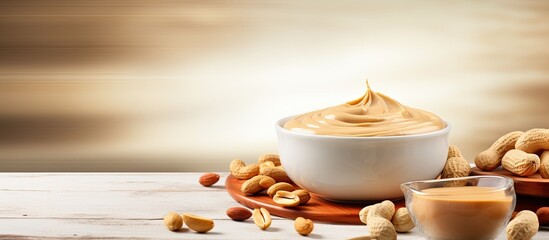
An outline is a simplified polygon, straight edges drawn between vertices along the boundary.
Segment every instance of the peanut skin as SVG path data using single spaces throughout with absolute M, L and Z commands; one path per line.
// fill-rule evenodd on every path
M 246 195 L 252 195 L 266 189 L 271 186 L 275 183 L 275 180 L 269 177 L 265 176 L 255 176 L 250 179 L 246 180 L 241 186 L 241 191 Z
M 504 135 L 494 142 L 491 147 L 477 155 L 475 159 L 475 165 L 480 169 L 484 171 L 491 171 L 500 166 L 502 158 L 506 152 L 514 148 L 518 138 L 522 136 L 525 133 L 521 131 L 515 131 Z
M 450 145 L 449 147 L 447 159 L 454 157 L 459 157 L 463 158 L 463 156 L 461 152 L 458 147 L 454 145 Z
M 391 222 L 385 218 L 377 216 L 375 217 L 370 218 L 369 222 L 367 225 L 369 231 L 371 236 L 375 238 L 377 240 L 396 240 L 397 238 L 397 234 L 395 229 Z
M 507 240 L 528 240 L 532 238 L 537 232 L 539 227 L 539 223 L 536 214 L 531 211 L 523 210 L 518 213 L 512 221 L 510 221 L 506 228 Z
M 254 164 L 246 165 L 243 161 L 239 159 L 236 159 L 230 162 L 230 170 L 232 175 L 239 179 L 247 180 L 259 174 L 259 166 L 258 164 Z
M 514 149 L 507 152 L 504 156 L 502 160 L 502 165 L 504 169 L 510 172 L 515 175 L 520 176 L 528 176 L 532 175 L 537 172 L 540 166 L 540 161 L 539 157 L 535 154 L 529 154 L 520 150 Z
M 540 150 L 549 150 L 549 129 L 536 128 L 527 131 L 520 137 L 516 140 L 515 147 L 516 149 L 521 150 L 528 153 L 535 153 Z
M 549 150 L 545 150 L 540 156 L 540 165 L 539 172 L 542 177 L 542 178 L 546 179 L 549 178 Z
M 443 169 L 443 171 L 441 175 L 441 178 L 453 178 L 469 176 L 471 168 L 469 162 L 465 159 L 461 157 L 452 157 L 447 160 L 447 161 Z
M 282 167 L 283 166 L 278 166 L 276 167 L 265 167 L 260 169 L 259 174 L 262 175 L 268 176 L 274 179 L 275 179 L 276 182 L 292 182 L 285 171 Z
M 280 159 L 278 154 L 267 153 L 262 155 L 258 158 L 258 163 L 260 164 L 264 162 L 270 161 L 270 162 L 274 163 L 275 166 L 280 166 L 281 164 Z
M 409 214 L 407 208 L 403 207 L 395 211 L 395 213 L 392 218 L 391 222 L 397 232 L 401 232 L 402 233 L 411 231 L 415 226 Z
M 303 218 L 304 217 L 299 217 L 295 219 L 294 223 L 294 227 L 297 232 L 301 235 L 305 236 L 310 234 L 313 230 L 314 228 L 314 224 L 312 220 Z
M 367 206 L 362 209 L 359 213 L 360 220 L 365 224 L 369 224 L 367 219 L 373 217 L 381 217 L 386 219 L 390 221 L 392 218 L 395 212 L 395 205 L 390 201 L 388 200 L 383 201 L 383 202 L 372 205 Z
M 540 207 L 536 212 L 536 216 L 537 214 L 538 220 L 540 225 L 545 226 L 549 225 L 549 207 Z

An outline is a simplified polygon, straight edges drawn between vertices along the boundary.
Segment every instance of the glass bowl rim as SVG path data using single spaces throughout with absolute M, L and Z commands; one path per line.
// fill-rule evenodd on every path
M 510 188 L 514 188 L 514 182 L 511 178 L 504 176 L 467 176 L 469 177 L 449 178 L 442 179 L 426 180 L 412 181 L 401 184 L 401 189 L 407 189 L 416 194 L 426 196 L 443 196 L 448 195 L 443 193 L 427 193 L 421 190 L 419 190 L 408 186 L 418 183 L 434 183 L 441 182 L 460 181 L 472 179 L 500 179 L 504 180 L 504 184 L 501 186 L 494 187 L 494 189 L 481 193 L 486 194 L 496 192 L 504 191 Z

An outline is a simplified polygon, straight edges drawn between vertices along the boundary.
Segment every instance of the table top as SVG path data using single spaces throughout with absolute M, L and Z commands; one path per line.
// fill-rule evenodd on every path
M 140 239 L 293 239 L 302 238 L 293 229 L 293 221 L 273 216 L 273 223 L 267 231 L 261 231 L 250 219 L 243 222 L 232 221 L 225 214 L 226 208 L 240 205 L 227 194 L 223 185 L 227 173 L 221 173 L 222 179 L 212 187 L 204 187 L 197 183 L 201 173 L 2 173 L 0 177 L 0 239 L 56 238 L 125 239 L 131 238 Z M 170 211 L 187 212 L 214 219 L 215 225 L 213 230 L 205 234 L 198 234 L 185 227 L 181 232 L 171 232 L 164 228 L 162 217 Z M 368 235 L 366 225 L 346 225 L 315 222 L 314 232 L 307 238 L 318 239 L 344 239 Z M 416 228 L 410 233 L 397 235 L 399 239 L 424 239 Z M 533 239 L 549 239 L 549 231 L 540 231 Z M 497 239 L 505 239 L 503 234 Z

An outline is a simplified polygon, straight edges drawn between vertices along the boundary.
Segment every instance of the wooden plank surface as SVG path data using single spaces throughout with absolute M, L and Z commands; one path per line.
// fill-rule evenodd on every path
M 223 172 L 222 178 L 214 187 L 206 188 L 197 183 L 200 173 L 61 173 L 0 173 L 0 239 L 30 239 L 41 238 L 48 239 L 71 238 L 106 239 L 289 239 L 302 238 L 293 230 L 293 221 L 276 217 L 268 231 L 261 231 L 249 220 L 242 222 L 234 222 L 225 215 L 225 210 L 230 207 L 239 205 L 226 192 L 223 185 L 227 174 Z M 165 229 L 162 222 L 162 216 L 170 211 L 189 212 L 215 219 L 215 228 L 207 234 L 197 234 L 185 228 L 180 232 L 174 233 Z M 366 235 L 368 232 L 366 226 L 315 223 L 315 231 L 307 238 L 318 239 L 342 239 Z M 399 239 L 423 239 L 417 229 L 408 234 L 399 234 Z M 539 232 L 534 239 L 549 239 L 549 232 Z

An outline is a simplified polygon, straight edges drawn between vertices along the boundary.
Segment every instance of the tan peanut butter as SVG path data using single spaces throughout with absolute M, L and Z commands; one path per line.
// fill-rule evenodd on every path
M 498 236 L 500 228 L 505 224 L 511 210 L 513 198 L 505 194 L 504 190 L 491 187 L 465 186 L 459 187 L 433 188 L 422 190 L 423 194 L 415 194 L 412 201 L 413 211 L 416 218 L 421 225 L 425 233 L 432 239 L 451 240 L 494 239 Z
M 380 93 L 372 91 L 367 82 L 367 91 L 361 98 L 339 105 L 303 114 L 292 119 L 284 124 L 284 128 L 298 132 L 322 135 L 351 136 L 365 137 L 372 136 L 390 136 L 409 135 L 432 132 L 446 127 L 445 123 L 437 116 L 429 112 L 405 106 L 393 99 Z

